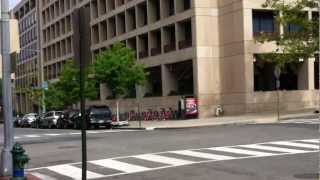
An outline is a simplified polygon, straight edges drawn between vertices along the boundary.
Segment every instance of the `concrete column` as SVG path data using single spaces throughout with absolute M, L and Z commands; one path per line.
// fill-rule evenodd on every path
M 301 66 L 298 70 L 298 89 L 301 90 L 310 90 L 314 89 L 314 59 L 306 59 L 308 60 L 304 60 L 304 61 L 301 65 Z
M 163 65 L 161 66 L 162 76 L 162 90 L 163 96 L 168 96 L 168 94 L 172 91 L 176 91 L 177 93 L 178 87 L 178 83 L 176 78 L 174 74 L 171 72 L 170 71 L 167 65 Z

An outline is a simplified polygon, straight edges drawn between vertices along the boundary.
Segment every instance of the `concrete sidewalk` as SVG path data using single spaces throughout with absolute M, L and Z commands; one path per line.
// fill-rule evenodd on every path
M 222 125 L 239 124 L 253 124 L 272 123 L 276 123 L 278 122 L 276 113 L 265 113 L 263 114 L 250 114 L 235 116 L 216 117 L 199 119 L 177 120 L 150 121 L 129 121 L 130 125 L 125 127 L 118 127 L 121 129 L 145 129 L 149 130 L 158 129 L 172 129 L 187 128 L 202 127 Z M 319 116 L 316 113 L 315 115 L 313 110 L 307 110 L 305 111 L 296 112 L 284 114 L 281 115 L 280 120 L 296 119 L 305 118 L 315 118 Z

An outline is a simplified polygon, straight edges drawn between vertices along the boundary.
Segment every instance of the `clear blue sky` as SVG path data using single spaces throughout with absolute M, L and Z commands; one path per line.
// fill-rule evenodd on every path
M 20 0 L 9 0 L 10 4 L 10 9 L 14 7 Z

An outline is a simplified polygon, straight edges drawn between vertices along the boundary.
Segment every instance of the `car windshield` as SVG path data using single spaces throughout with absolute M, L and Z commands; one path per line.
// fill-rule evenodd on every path
M 62 112 L 55 112 L 55 115 L 58 116 L 62 115 Z
M 90 114 L 93 115 L 99 115 L 108 114 L 109 112 L 110 111 L 106 108 L 92 108 Z

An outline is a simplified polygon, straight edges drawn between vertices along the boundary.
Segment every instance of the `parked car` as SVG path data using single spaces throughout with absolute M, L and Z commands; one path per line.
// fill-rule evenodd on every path
M 90 106 L 86 111 L 85 117 L 87 125 L 87 128 L 98 128 L 101 126 L 103 126 L 107 128 L 111 128 L 112 126 L 112 113 L 111 109 L 107 106 Z M 81 113 L 77 113 L 75 117 L 74 116 L 73 128 L 78 129 L 81 127 Z
M 46 113 L 42 119 L 41 117 L 41 126 L 39 127 L 46 128 L 51 128 L 49 129 L 56 127 L 57 127 L 57 122 L 59 118 L 62 114 L 62 111 L 51 111 L 47 113 Z
M 22 122 L 22 117 L 18 115 L 16 116 L 15 116 L 13 120 L 14 122 L 14 127 L 20 127 Z
M 79 112 L 79 110 L 67 110 L 62 113 L 62 114 L 58 119 L 57 124 L 57 128 L 63 129 L 72 127 L 73 125 L 74 119 L 72 118 L 76 117 L 76 116 Z
M 34 128 L 40 128 L 42 125 L 42 121 L 45 114 L 40 114 L 42 115 L 38 115 L 36 118 L 36 120 L 31 123 L 31 127 Z
M 24 115 L 21 121 L 21 122 L 20 126 L 23 127 L 30 127 L 32 122 L 36 120 L 37 114 L 35 113 L 30 113 L 25 115 Z

